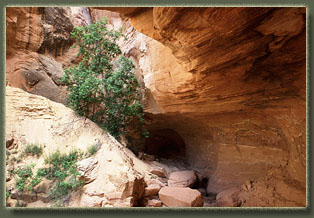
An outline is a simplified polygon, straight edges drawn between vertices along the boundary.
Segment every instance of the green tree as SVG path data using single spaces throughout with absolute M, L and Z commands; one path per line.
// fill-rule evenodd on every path
M 109 133 L 119 140 L 122 134 L 128 135 L 131 129 L 136 128 L 144 136 L 148 137 L 148 133 L 144 129 L 143 109 L 140 102 L 141 96 L 139 90 L 139 84 L 134 73 L 135 68 L 132 62 L 121 54 L 121 50 L 117 43 L 122 35 L 121 31 L 110 30 L 106 28 L 107 18 L 88 26 L 80 27 L 75 27 L 71 35 L 75 41 L 75 45 L 79 45 L 79 53 L 80 63 L 65 69 L 65 73 L 61 80 L 67 86 L 68 92 L 68 105 L 76 111 L 79 115 L 87 117 L 102 127 L 107 129 Z

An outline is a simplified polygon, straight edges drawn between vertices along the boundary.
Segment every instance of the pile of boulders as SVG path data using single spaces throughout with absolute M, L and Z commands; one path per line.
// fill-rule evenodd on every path
M 206 193 L 202 193 L 202 189 L 205 190 L 204 188 L 199 188 L 198 186 L 200 175 L 197 175 L 196 171 L 192 170 L 188 170 L 169 172 L 165 169 L 161 167 L 153 167 L 149 173 L 152 175 L 151 179 L 147 180 L 143 198 L 143 206 L 148 207 L 203 207 L 204 201 L 202 195 L 206 196 Z M 195 189 L 197 188 L 201 190 Z

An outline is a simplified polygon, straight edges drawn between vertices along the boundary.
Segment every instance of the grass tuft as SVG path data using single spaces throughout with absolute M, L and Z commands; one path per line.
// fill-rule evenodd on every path
M 29 144 L 25 147 L 24 152 L 24 154 L 29 155 L 40 157 L 42 155 L 43 151 L 43 148 L 40 144 L 39 146 L 35 144 Z

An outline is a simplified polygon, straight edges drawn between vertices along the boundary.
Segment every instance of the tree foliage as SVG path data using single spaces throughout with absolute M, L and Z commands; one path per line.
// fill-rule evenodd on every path
M 116 42 L 123 36 L 121 31 L 110 30 L 106 28 L 107 18 L 91 25 L 82 27 L 75 27 L 71 35 L 75 41 L 75 45 L 79 45 L 79 51 L 78 55 L 81 61 L 78 64 L 65 69 L 65 73 L 61 80 L 68 87 L 68 105 L 76 111 L 79 115 L 87 117 L 102 127 L 106 128 L 115 138 L 119 139 L 122 134 L 129 134 L 130 125 L 136 125 L 137 130 L 147 137 L 147 131 L 143 130 L 144 119 L 143 118 L 143 109 L 140 102 L 141 96 L 139 90 L 139 84 L 134 73 L 135 68 L 132 62 L 127 58 L 123 56 L 120 48 Z

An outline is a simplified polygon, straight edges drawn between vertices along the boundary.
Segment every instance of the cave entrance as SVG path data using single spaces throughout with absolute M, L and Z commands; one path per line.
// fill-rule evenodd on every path
M 171 129 L 158 129 L 156 130 L 150 130 L 150 137 L 146 140 L 144 150 L 145 153 L 156 156 L 169 159 L 181 159 L 185 157 L 185 144 L 183 140 L 179 134 L 175 131 Z

